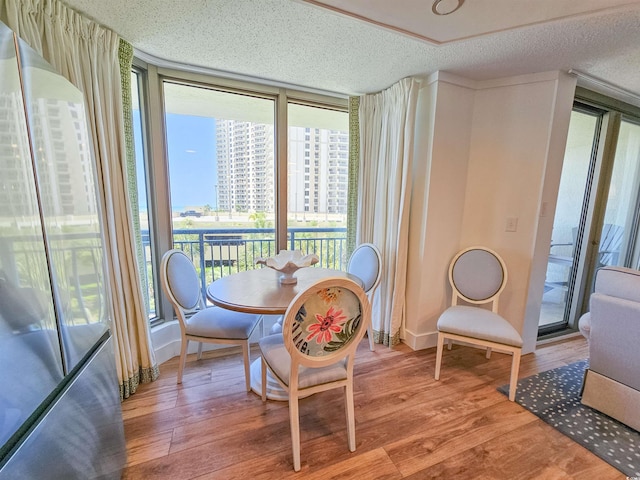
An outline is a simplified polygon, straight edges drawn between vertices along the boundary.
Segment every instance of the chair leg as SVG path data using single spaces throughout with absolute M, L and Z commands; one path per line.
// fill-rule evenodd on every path
M 356 450 L 355 431 L 355 416 L 354 409 L 353 386 L 352 382 L 349 382 L 345 387 L 345 405 L 346 409 L 347 429 L 349 451 L 353 452 Z
M 201 360 L 202 356 L 203 342 L 199 342 L 198 345 L 198 350 L 197 359 L 200 360 Z
M 437 348 L 436 358 L 435 373 L 435 380 L 439 380 L 443 352 L 444 342 L 444 337 L 442 333 L 438 333 Z
M 246 388 L 247 392 L 251 391 L 250 376 L 250 364 L 249 347 L 250 349 L 249 342 L 248 338 L 247 341 L 242 344 L 243 354 L 243 358 L 245 374 Z
M 301 466 L 300 457 L 300 438 L 299 419 L 299 415 L 297 391 L 295 392 L 289 391 L 289 402 L 290 424 L 292 441 L 292 445 L 294 469 L 296 472 L 300 470 Z
M 373 331 L 371 327 L 370 326 L 367 330 L 368 339 L 369 341 L 369 345 L 370 351 L 374 351 L 374 344 Z
M 509 392 L 509 401 L 515 401 L 515 397 L 518 379 L 519 367 L 520 363 L 521 351 L 519 348 L 518 350 L 514 350 L 513 355 L 512 362 L 510 383 Z
M 182 383 L 183 370 L 184 370 L 186 362 L 186 357 L 189 343 L 189 339 L 183 338 L 181 347 L 181 351 L 178 372 L 177 379 L 177 383 L 180 384 Z
M 450 339 L 448 339 L 447 344 L 447 349 L 450 350 L 452 349 L 453 341 Z
M 263 402 L 266 402 L 267 376 L 267 366 L 263 356 L 261 359 L 261 398 Z
M 486 358 L 489 359 L 490 359 L 492 351 L 491 347 L 488 347 L 486 351 Z

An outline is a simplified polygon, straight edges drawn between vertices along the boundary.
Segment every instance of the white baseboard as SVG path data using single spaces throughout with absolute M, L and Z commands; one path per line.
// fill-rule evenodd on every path
M 436 347 L 437 343 L 437 332 L 433 332 L 424 334 L 416 334 L 406 329 L 405 328 L 403 342 L 409 346 L 413 350 L 421 350 Z

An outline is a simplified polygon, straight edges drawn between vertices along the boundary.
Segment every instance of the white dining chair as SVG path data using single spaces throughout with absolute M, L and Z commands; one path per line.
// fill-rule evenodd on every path
M 259 342 L 262 358 L 262 400 L 266 401 L 267 368 L 288 395 L 294 471 L 301 469 L 300 456 L 299 398 L 335 388 L 344 388 L 347 425 L 348 448 L 352 452 L 356 450 L 353 387 L 354 357 L 358 346 L 370 321 L 370 305 L 364 290 L 353 280 L 342 278 L 331 278 L 318 281 L 295 297 L 284 315 L 283 333 L 264 337 Z
M 249 339 L 256 327 L 263 320 L 261 315 L 244 313 L 228 310 L 218 307 L 207 307 L 202 297 L 199 278 L 192 262 L 182 250 L 174 249 L 165 253 L 161 262 L 161 281 L 162 287 L 173 307 L 180 325 L 181 335 L 181 352 L 177 380 L 178 384 L 182 383 L 183 371 L 185 366 L 188 347 L 190 341 L 198 341 L 198 360 L 201 359 L 203 343 L 240 345 L 242 347 L 245 373 L 246 389 L 250 392 L 250 372 Z
M 368 297 L 371 304 L 373 303 L 373 298 L 376 289 L 380 283 L 382 270 L 382 258 L 379 250 L 373 243 L 362 243 L 355 249 L 350 257 L 347 268 L 347 272 L 356 276 L 363 282 L 363 288 Z M 374 351 L 374 341 L 372 325 L 370 325 L 367 332 L 370 350 Z
M 505 287 L 507 279 L 507 271 L 505 263 L 497 253 L 485 247 L 471 247 L 463 250 L 454 257 L 449 267 L 448 277 L 452 288 L 452 305 L 443 312 L 437 322 L 438 334 L 435 373 L 435 380 L 439 379 L 445 339 L 450 350 L 452 341 L 458 341 L 488 348 L 486 357 L 490 358 L 492 348 L 513 355 L 512 361 L 509 394 L 509 400 L 514 401 L 515 397 L 522 345 L 522 337 L 508 321 L 498 314 L 498 299 Z M 491 311 L 480 306 L 485 304 L 491 304 Z M 470 305 L 458 305 L 460 299 Z

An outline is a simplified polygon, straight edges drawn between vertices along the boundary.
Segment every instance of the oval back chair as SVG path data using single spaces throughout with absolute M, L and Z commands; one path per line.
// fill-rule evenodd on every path
M 319 281 L 297 295 L 292 301 L 284 316 L 283 333 L 264 337 L 259 343 L 262 354 L 262 399 L 266 402 L 267 367 L 288 394 L 294 470 L 300 471 L 300 439 L 298 399 L 309 395 L 335 388 L 344 388 L 347 420 L 348 445 L 350 451 L 355 451 L 355 426 L 353 392 L 353 371 L 355 352 L 369 324 L 371 312 L 369 301 L 363 289 L 353 280 L 342 278 L 330 278 Z
M 439 380 L 443 351 L 443 344 L 446 339 L 450 350 L 452 341 L 457 341 L 487 347 L 487 358 L 489 358 L 493 349 L 513 354 L 509 394 L 509 400 L 514 401 L 522 346 L 522 337 L 509 322 L 498 314 L 498 300 L 505 287 L 507 279 L 506 265 L 500 256 L 494 251 L 484 247 L 470 247 L 461 251 L 453 258 L 449 268 L 449 279 L 452 289 L 452 305 L 443 312 L 437 321 L 438 338 L 436 358 L 435 379 Z M 483 304 L 491 304 L 491 310 L 482 307 Z M 460 299 L 471 305 L 459 305 Z
M 373 243 L 362 243 L 355 249 L 350 257 L 347 268 L 347 272 L 356 276 L 363 282 L 363 288 L 368 297 L 371 304 L 373 304 L 373 297 L 377 288 L 380 283 L 382 271 L 382 258 L 379 250 Z M 369 342 L 370 350 L 374 351 L 374 341 L 372 324 L 367 330 Z
M 202 297 L 199 277 L 191 260 L 182 250 L 174 249 L 166 252 L 163 256 L 161 263 L 161 283 L 163 290 L 174 308 L 181 329 L 181 347 L 180 360 L 177 378 L 177 383 L 181 384 L 189 342 L 194 341 L 198 342 L 198 359 L 201 359 L 203 343 L 241 345 L 243 353 L 246 389 L 250 391 L 250 372 L 249 339 L 255 328 L 262 320 L 262 315 L 242 313 L 224 309 L 219 307 L 207 307 Z

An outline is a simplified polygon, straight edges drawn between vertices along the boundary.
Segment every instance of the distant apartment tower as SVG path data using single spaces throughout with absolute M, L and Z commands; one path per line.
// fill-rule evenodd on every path
M 348 133 L 339 131 L 315 128 L 301 127 L 289 127 L 289 195 L 290 201 L 289 210 L 296 213 L 315 213 L 346 214 L 347 206 L 348 180 Z
M 88 214 L 96 211 L 96 199 L 92 189 L 85 188 L 94 183 L 90 145 L 83 111 L 84 105 L 62 100 L 38 98 L 31 106 L 31 131 L 38 174 L 43 186 L 40 192 L 43 210 L 47 215 L 59 216 Z M 35 192 L 29 187 L 34 179 L 23 176 L 29 170 L 24 168 L 25 163 L 30 163 L 30 146 L 27 142 L 27 133 L 24 127 L 15 125 L 25 125 L 18 118 L 23 112 L 21 102 L 8 93 L 0 98 L 0 124 L 4 140 L 0 155 L 0 207 L 0 211 L 21 212 L 26 215 L 32 212 Z M 80 163 L 80 168 L 69 168 Z
M 97 210 L 97 199 L 94 192 L 93 159 L 83 104 L 65 100 L 51 99 L 39 99 L 33 106 L 33 116 L 32 121 L 34 145 L 37 151 L 35 156 L 41 181 L 46 186 L 41 192 L 44 212 L 53 215 L 93 215 Z
M 274 174 L 273 127 L 268 125 L 217 119 L 216 124 L 218 173 L 217 203 L 221 212 L 274 212 Z M 346 214 L 348 186 L 348 132 L 306 127 L 290 127 L 288 149 L 288 178 L 289 212 L 304 215 L 309 213 Z
M 218 181 L 217 200 L 218 210 L 222 212 L 274 212 L 274 177 L 273 126 L 243 121 L 216 119 Z

